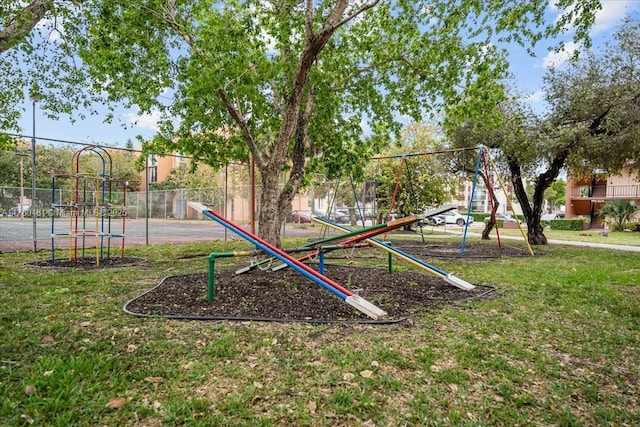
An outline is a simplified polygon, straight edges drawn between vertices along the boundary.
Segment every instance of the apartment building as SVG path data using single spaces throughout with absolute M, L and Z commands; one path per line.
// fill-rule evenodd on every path
M 591 228 L 600 228 L 604 227 L 603 219 L 599 217 L 600 209 L 606 204 L 614 200 L 628 200 L 640 205 L 640 184 L 635 173 L 624 169 L 619 175 L 612 175 L 602 171 L 595 171 L 590 177 L 584 178 L 568 177 L 566 192 L 566 218 L 579 217 L 585 217 L 590 220 Z

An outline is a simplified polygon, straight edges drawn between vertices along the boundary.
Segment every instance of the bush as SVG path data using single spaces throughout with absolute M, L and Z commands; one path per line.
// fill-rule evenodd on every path
M 503 228 L 504 226 L 504 221 L 499 219 L 496 220 L 497 225 L 496 223 L 497 228 Z M 483 222 L 485 223 L 485 226 L 490 220 L 490 215 L 486 217 Z
M 485 220 L 489 218 L 490 217 L 490 213 L 476 212 L 472 212 L 471 216 L 474 218 L 474 222 L 486 222 Z
M 615 200 L 608 203 L 601 208 L 599 215 L 602 218 L 609 224 L 612 230 L 624 230 L 626 223 L 630 222 L 638 208 L 633 201 L 622 200 Z
M 555 219 L 550 221 L 550 229 L 555 230 L 568 230 L 579 231 L 583 230 L 585 221 L 583 218 L 576 218 L 572 219 Z
M 479 222 L 485 222 L 492 216 L 490 215 L 492 214 L 488 213 L 475 212 L 470 215 L 474 218 L 474 221 Z M 510 214 L 515 218 L 524 223 L 525 222 L 526 222 L 524 215 L 516 215 Z
M 622 230 L 626 231 L 627 230 L 634 232 L 640 232 L 640 222 L 627 222 L 629 223 L 624 223 L 622 227 Z

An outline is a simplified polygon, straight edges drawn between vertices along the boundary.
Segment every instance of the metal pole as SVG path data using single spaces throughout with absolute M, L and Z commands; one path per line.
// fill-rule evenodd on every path
M 37 252 L 37 223 L 35 206 L 36 194 L 36 157 L 35 120 L 36 100 L 35 96 L 32 96 L 33 125 L 31 145 L 31 156 L 32 168 L 31 172 L 32 190 L 31 205 L 30 203 L 32 219 L 33 227 L 33 247 L 34 253 Z
M 24 186 L 23 165 L 23 158 L 25 154 L 26 153 L 21 153 L 19 154 L 20 158 L 20 206 L 19 215 L 21 222 L 24 218 Z
M 225 179 L 224 200 L 224 214 L 225 218 L 229 218 L 227 209 L 228 203 L 228 165 L 225 165 Z M 227 231 L 228 231 L 226 227 L 224 227 L 224 241 L 228 241 Z
M 145 163 L 146 164 L 145 169 L 145 243 L 148 247 L 149 243 L 149 187 L 150 189 L 149 182 L 149 156 L 147 156 Z
M 255 235 L 255 213 L 256 209 L 255 190 L 255 164 L 254 159 L 252 154 L 250 157 L 250 191 L 250 232 Z

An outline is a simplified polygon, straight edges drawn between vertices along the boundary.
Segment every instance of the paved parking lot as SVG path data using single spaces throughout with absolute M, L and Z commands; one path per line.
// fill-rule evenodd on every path
M 200 220 L 186 221 L 149 219 L 148 223 L 143 219 L 125 221 L 125 241 L 126 245 L 135 244 L 155 244 L 173 242 L 185 242 L 214 240 L 237 239 L 236 235 L 211 220 Z M 33 249 L 33 224 L 31 218 L 0 218 L 0 251 L 5 252 Z M 37 249 L 47 250 L 51 248 L 52 225 L 50 219 L 43 218 L 36 221 Z M 319 226 L 286 224 L 282 232 L 282 237 L 313 237 L 319 234 Z M 55 228 L 56 233 L 69 233 L 69 221 L 56 219 Z M 55 239 L 56 247 L 68 247 L 68 239 L 62 235 Z M 122 231 L 121 221 L 114 221 L 111 229 L 114 234 Z M 91 237 L 86 237 L 86 245 L 90 247 L 95 239 Z M 87 221 L 86 229 L 95 229 L 95 223 Z M 248 226 L 243 227 L 248 230 Z

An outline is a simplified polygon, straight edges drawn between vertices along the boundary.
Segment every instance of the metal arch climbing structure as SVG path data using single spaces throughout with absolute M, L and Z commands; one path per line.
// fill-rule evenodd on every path
M 111 256 L 111 247 L 112 239 L 120 238 L 119 253 L 120 260 L 124 258 L 126 214 L 126 197 L 128 182 L 112 178 L 112 159 L 108 152 L 101 147 L 93 146 L 87 146 L 74 153 L 69 174 L 52 174 L 51 225 L 51 262 L 55 265 L 55 240 L 61 238 L 68 239 L 69 260 L 74 264 L 78 264 L 79 254 L 84 258 L 87 248 L 87 238 L 94 238 L 94 249 L 96 266 L 100 264 L 103 260 Z M 80 160 L 85 153 L 93 153 L 99 160 L 99 172 L 95 174 L 83 173 Z M 60 200 L 56 201 L 56 181 L 66 179 L 70 181 L 70 197 L 65 201 L 60 195 Z M 120 204 L 114 206 L 113 189 L 114 184 L 122 186 L 122 196 Z M 69 218 L 67 231 L 56 227 L 56 218 L 67 214 Z M 118 218 L 119 228 L 113 218 Z

